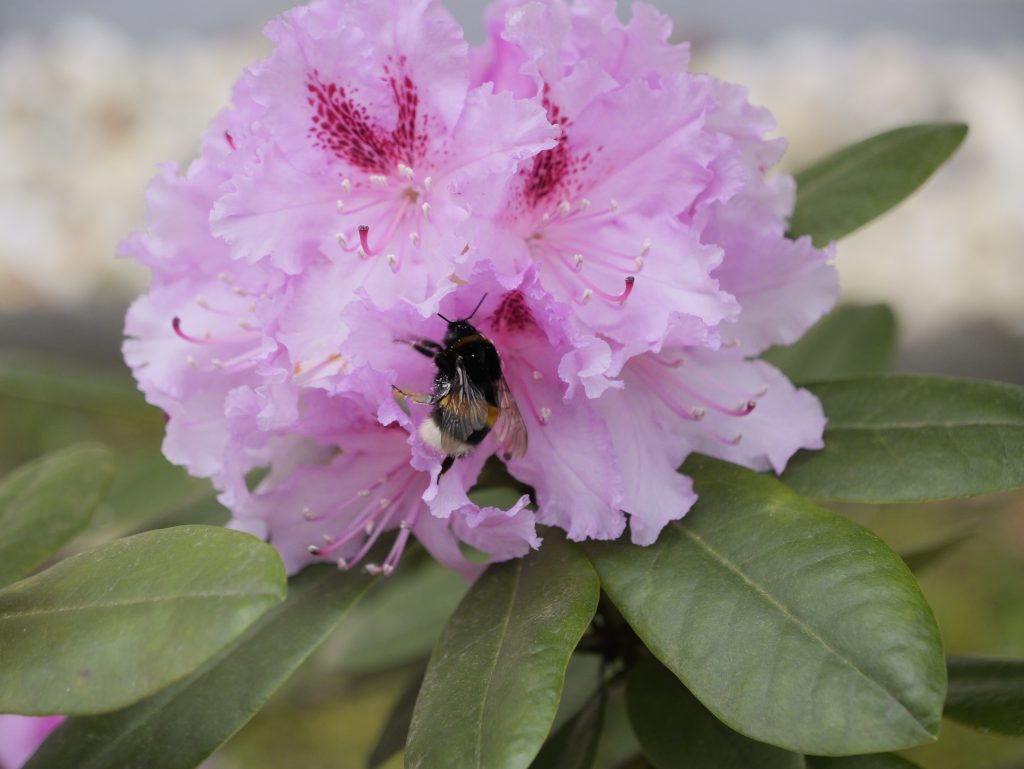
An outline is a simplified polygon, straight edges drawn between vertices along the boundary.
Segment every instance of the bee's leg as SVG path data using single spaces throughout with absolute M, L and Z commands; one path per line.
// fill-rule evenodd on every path
M 431 394 L 408 392 L 392 384 L 393 391 L 403 400 L 407 400 L 422 405 L 429 405 L 433 404 L 434 400 Z
M 399 343 L 407 344 L 415 350 L 428 357 L 433 358 L 444 349 L 441 345 L 431 340 L 419 339 L 421 340 L 396 339 L 395 341 Z
M 442 463 L 440 472 L 438 477 L 440 478 L 442 476 L 451 468 L 455 461 L 456 457 L 449 455 L 444 458 Z

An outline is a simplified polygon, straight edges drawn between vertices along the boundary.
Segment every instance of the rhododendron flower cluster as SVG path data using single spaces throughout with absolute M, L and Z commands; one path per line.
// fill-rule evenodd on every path
M 826 253 L 784 236 L 795 193 L 791 177 L 769 171 L 784 150 L 767 111 L 750 105 L 742 88 L 688 72 L 688 47 L 669 43 L 670 21 L 648 5 L 636 4 L 626 25 L 617 18 L 613 0 L 500 2 L 489 9 L 487 42 L 471 50 L 448 12 L 431 0 L 326 0 L 286 13 L 266 28 L 276 50 L 240 76 L 229 108 L 214 120 L 199 156 L 183 174 L 169 164 L 149 186 L 146 229 L 125 239 L 122 252 L 152 268 L 153 285 L 128 313 L 125 355 L 148 399 L 168 415 L 165 455 L 215 484 L 237 527 L 273 541 L 292 572 L 317 560 L 391 573 L 412 535 L 441 561 L 470 572 L 460 542 L 504 560 L 540 547 L 537 524 L 558 526 L 573 540 L 630 537 L 643 546 L 694 505 L 692 483 L 676 469 L 695 450 L 755 468 L 781 471 L 797 449 L 821 447 L 824 416 L 815 398 L 754 357 L 770 345 L 792 343 L 835 302 L 837 278 Z M 407 342 L 443 339 L 447 318 L 465 318 L 483 300 L 471 323 L 494 343 L 529 437 L 525 455 L 507 460 L 508 473 L 536 491 L 508 509 L 478 506 L 468 496 L 487 458 L 501 453 L 493 434 L 442 474 L 443 457 L 416 429 L 430 409 L 396 399 L 394 389 L 429 393 L 436 365 Z M 371 564 L 368 554 L 385 534 L 393 541 Z

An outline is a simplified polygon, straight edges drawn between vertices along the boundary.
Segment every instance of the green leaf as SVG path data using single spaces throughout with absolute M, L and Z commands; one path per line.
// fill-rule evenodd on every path
M 761 357 L 781 370 L 793 382 L 798 384 L 881 374 L 886 370 L 894 354 L 896 343 L 896 319 L 891 309 L 883 304 L 861 306 L 849 305 L 838 307 L 811 327 L 799 341 L 787 347 L 775 347 L 765 352 Z
M 409 682 L 399 697 L 388 716 L 387 720 L 375 746 L 369 757 L 367 764 L 368 769 L 376 769 L 404 748 L 407 738 L 415 704 L 422 684 L 425 670 L 421 667 L 411 677 Z
M 531 765 L 530 769 L 590 769 L 594 764 L 603 724 L 603 717 L 607 699 L 607 689 L 602 686 L 574 716 L 559 728 L 545 744 Z
M 627 701 L 631 722 L 646 756 L 657 769 L 805 769 L 803 756 L 744 737 L 731 729 L 710 713 L 671 672 L 649 657 L 637 664 L 627 678 Z
M 669 524 L 654 545 L 636 548 L 625 541 L 585 543 L 601 578 L 601 585 L 649 649 L 723 722 L 746 736 L 798 752 L 834 755 L 897 749 L 931 741 L 937 733 L 945 689 L 945 669 L 938 629 L 931 611 L 906 565 L 878 537 L 857 525 L 801 497 L 773 478 L 709 458 L 694 457 L 683 467 L 694 479 L 700 501 L 683 520 Z
M 87 445 L 75 447 L 47 455 L 20 468 L 0 481 L 0 586 L 7 585 L 29 573 L 84 529 L 106 493 L 113 471 L 111 454 L 104 447 Z
M 801 451 L 790 462 L 782 479 L 796 490 L 815 498 L 874 503 L 924 501 L 982 494 L 1024 487 L 1024 388 L 1001 383 L 918 376 L 895 376 L 818 384 L 809 388 L 821 399 L 828 420 L 823 451 Z
M 1024 661 L 972 658 L 950 658 L 948 662 L 949 688 L 944 715 L 950 718 L 982 731 L 1013 736 L 1024 736 Z
M 74 556 L 33 577 L 0 590 L 0 648 L 4 657 L 0 670 L 0 711 L 27 714 L 89 714 L 109 711 L 136 702 L 189 674 L 241 633 L 269 608 L 285 598 L 285 572 L 274 548 L 248 535 L 217 527 L 190 526 L 144 533 Z
M 957 534 L 920 546 L 900 552 L 900 556 L 914 574 L 919 574 L 931 567 L 971 538 L 973 534 L 961 532 Z
M 132 707 L 105 715 L 72 719 L 62 725 L 44 744 L 25 769 L 120 769 L 131 766 L 153 769 L 192 769 L 249 721 L 281 684 L 285 682 L 375 581 L 364 573 L 341 574 L 331 566 L 316 566 L 307 569 L 290 581 L 288 600 L 265 613 L 247 632 L 183 681 Z
M 866 755 L 830 758 L 824 757 L 807 757 L 807 763 L 808 769 L 920 769 L 918 765 L 900 756 L 893 754 L 873 754 Z
M 815 245 L 823 246 L 846 235 L 891 209 L 915 191 L 954 153 L 966 136 L 968 128 L 962 123 L 913 125 L 886 132 L 841 150 L 796 175 L 797 189 L 796 207 L 790 223 L 790 236 L 812 235 Z
M 549 532 L 541 549 L 523 558 L 490 567 L 470 590 L 449 621 L 432 656 L 414 713 L 406 753 L 407 769 L 525 769 L 536 756 L 554 720 L 569 658 L 596 611 L 600 588 L 596 574 L 580 550 Z
M 440 565 L 418 548 L 406 554 L 399 569 L 354 610 L 352 614 L 328 640 L 323 651 L 323 662 L 334 669 L 351 673 L 367 673 L 396 668 L 428 656 L 449 617 L 468 590 L 465 580 L 453 571 Z

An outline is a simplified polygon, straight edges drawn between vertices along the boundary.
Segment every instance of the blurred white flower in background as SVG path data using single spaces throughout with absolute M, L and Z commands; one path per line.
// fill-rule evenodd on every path
M 749 85 L 753 100 L 772 109 L 791 145 L 784 165 L 793 171 L 835 149 L 888 128 L 917 121 L 967 120 L 972 131 L 959 155 L 918 194 L 896 211 L 843 241 L 837 254 L 844 294 L 848 300 L 892 302 L 901 318 L 904 342 L 913 342 L 960 323 L 993 322 L 1012 333 L 1024 334 L 1024 105 L 1024 47 L 959 48 L 892 35 L 866 36 L 851 40 L 810 32 L 784 34 L 767 43 L 713 42 L 695 47 L 695 66 Z M 81 19 L 61 23 L 42 39 L 16 37 L 0 40 L 0 311 L 88 304 L 102 298 L 119 300 L 138 291 L 145 278 L 133 264 L 112 257 L 119 238 L 141 224 L 143 199 L 138 193 L 158 163 L 170 157 L 186 163 L 197 151 L 196 136 L 228 97 L 230 85 L 243 65 L 266 50 L 259 36 L 181 39 L 145 45 L 100 22 Z
M 199 39 L 144 45 L 97 21 L 79 19 L 63 21 L 41 40 L 23 36 L 0 39 L 0 311 L 84 304 L 107 294 L 130 296 L 144 280 L 144 271 L 127 261 L 114 259 L 115 246 L 124 233 L 140 225 L 145 204 L 138 192 L 153 174 L 155 164 L 171 157 L 186 162 L 197 152 L 196 139 L 212 115 L 222 106 L 241 67 L 265 50 L 260 39 Z

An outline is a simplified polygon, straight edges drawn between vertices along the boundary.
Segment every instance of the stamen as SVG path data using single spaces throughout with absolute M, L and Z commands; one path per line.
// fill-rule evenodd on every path
M 579 211 L 584 212 L 589 209 L 592 203 L 589 199 L 583 198 L 580 202 Z
M 642 244 L 640 256 L 643 257 L 647 257 L 650 252 L 652 244 L 650 239 L 645 239 Z
M 592 299 L 593 295 L 593 291 L 589 288 L 584 290 L 582 295 L 580 299 L 580 303 L 584 305 L 588 303 Z
M 429 192 L 431 188 L 432 184 L 432 176 L 428 176 L 424 178 L 423 183 L 424 190 Z
M 568 215 L 571 210 L 571 205 L 568 200 L 563 200 L 558 204 L 557 209 L 562 215 Z
M 547 424 L 549 421 L 552 413 L 550 408 L 542 407 L 540 413 L 540 419 L 543 424 Z
M 543 379 L 543 375 L 541 371 L 534 370 L 532 375 L 534 380 L 538 381 Z
M 401 175 L 408 179 L 412 179 L 415 175 L 415 174 L 412 168 L 402 163 L 398 163 L 397 167 L 400 175 Z
M 584 262 L 584 258 L 582 254 L 577 253 L 572 256 L 573 262 L 576 270 L 579 271 L 582 267 Z
M 431 219 L 431 207 L 430 203 L 424 202 L 421 208 L 424 218 L 429 222 Z
M 397 265 L 398 267 L 398 258 L 395 254 L 391 253 L 386 256 L 387 261 L 393 272 L 398 273 Z
M 349 245 L 347 236 L 343 233 L 339 232 L 336 236 L 337 241 L 343 248 L 348 249 Z
M 359 253 L 360 257 L 364 258 L 376 255 L 376 252 L 371 249 L 368 239 L 370 229 L 368 225 L 359 225 L 358 230 L 361 246 L 360 245 L 361 250 Z
M 415 247 L 419 247 L 421 239 L 419 232 L 412 232 L 408 235 L 411 242 Z
M 388 180 L 387 176 L 379 174 L 371 174 L 369 177 L 370 182 L 375 185 L 383 187 L 388 187 Z
M 347 178 L 346 178 L 341 181 L 341 186 L 344 192 L 349 193 L 352 191 L 352 185 L 351 181 Z
M 637 272 L 642 271 L 645 264 L 643 257 L 637 257 L 634 262 Z
M 611 199 L 609 205 L 609 210 L 612 212 L 617 212 L 619 209 L 619 202 L 615 199 Z
M 336 209 L 338 214 L 343 214 L 345 207 L 344 201 L 340 200 L 336 200 Z

